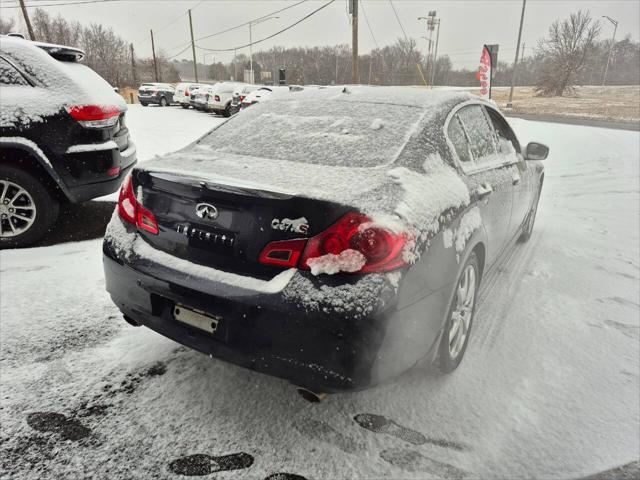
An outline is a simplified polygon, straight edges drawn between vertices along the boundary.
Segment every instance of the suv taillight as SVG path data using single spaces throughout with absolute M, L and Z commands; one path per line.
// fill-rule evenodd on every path
M 215 95 L 214 98 L 214 99 L 216 102 L 220 102 L 220 97 L 219 95 Z
M 338 255 L 347 250 L 353 250 L 360 253 L 365 258 L 365 263 L 356 273 L 365 273 L 384 272 L 400 268 L 406 265 L 403 255 L 403 251 L 408 242 L 408 235 L 394 232 L 377 225 L 367 216 L 356 212 L 350 212 L 344 216 L 333 225 L 323 232 L 309 239 L 299 239 L 271 242 L 262 251 L 259 258 L 260 263 L 292 268 L 310 269 L 308 264 L 309 260 L 327 255 Z
M 159 234 L 158 225 L 155 216 L 141 204 L 137 200 L 134 193 L 131 173 L 129 174 L 122 184 L 119 195 L 118 208 L 118 214 L 123 220 L 153 234 Z
M 190 92 L 187 90 L 184 91 L 184 96 L 190 96 Z
M 84 127 L 89 128 L 106 128 L 114 126 L 118 121 L 118 117 L 122 112 L 120 108 L 116 106 L 92 105 L 79 105 L 77 106 L 70 106 L 66 107 L 66 111 L 77 121 Z

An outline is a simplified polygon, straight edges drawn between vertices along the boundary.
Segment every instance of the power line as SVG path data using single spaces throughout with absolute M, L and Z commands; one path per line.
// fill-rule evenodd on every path
M 115 2 L 128 1 L 131 0 L 79 0 L 81 1 L 61 3 L 37 4 L 26 5 L 26 8 L 36 8 L 52 6 L 78 5 L 83 4 Z M 20 8 L 20 5 L 10 5 L 6 6 L 2 6 L 2 8 L 9 9 Z
M 367 25 L 372 38 L 374 43 L 376 47 L 376 49 L 379 49 L 379 46 L 374 35 L 373 31 L 365 11 L 364 6 L 364 1 L 360 0 L 360 6 Z
M 394 12 L 395 16 L 402 31 L 406 41 L 408 41 L 408 37 L 405 31 L 403 26 L 392 0 L 389 0 L 389 4 L 390 4 Z
M 331 4 L 335 2 L 335 0 L 331 0 L 326 3 L 320 7 L 310 13 L 299 20 L 279 31 L 273 34 L 256 41 L 246 44 L 230 48 L 222 49 L 211 49 L 202 47 L 198 47 L 199 49 L 214 52 L 227 52 L 236 50 L 248 47 L 263 42 L 272 38 L 290 29 L 299 24 L 321 10 L 325 8 Z
M 258 21 L 265 18 L 297 6 L 308 1 L 309 0 L 301 0 L 296 3 L 275 11 L 256 18 L 241 24 L 210 34 L 200 37 L 195 39 L 196 42 L 202 40 L 206 39 L 226 33 Z M 168 50 L 171 50 L 183 47 L 185 43 L 169 48 Z
M 188 14 L 189 8 L 168 23 L 157 29 L 153 29 L 156 34 L 170 26 L 179 20 L 183 17 Z M 145 37 L 131 43 L 135 45 L 139 44 L 147 39 L 146 34 Z M 201 0 L 190 9 L 193 10 L 203 3 L 206 0 Z

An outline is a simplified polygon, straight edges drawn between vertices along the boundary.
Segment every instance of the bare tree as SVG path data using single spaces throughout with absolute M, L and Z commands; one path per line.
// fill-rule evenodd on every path
M 581 11 L 571 14 L 569 18 L 561 21 L 556 20 L 549 28 L 548 37 L 540 42 L 538 49 L 545 57 L 542 75 L 536 87 L 537 91 L 543 95 L 549 95 L 562 96 L 565 91 L 571 87 L 577 73 L 585 63 L 586 56 L 600 32 L 600 25 L 598 21 L 593 21 L 589 11 Z
M 10 17 L 6 19 L 0 17 L 0 34 L 6 34 L 11 33 L 15 31 L 15 23 L 16 23 L 14 18 Z

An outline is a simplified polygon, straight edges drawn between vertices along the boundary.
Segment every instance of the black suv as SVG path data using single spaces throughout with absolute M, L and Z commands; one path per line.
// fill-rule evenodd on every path
M 125 122 L 126 103 L 101 76 L 79 61 L 85 56 L 83 51 L 70 47 L 33 42 L 11 36 L 0 36 L 0 191 L 0 248 L 30 245 L 37 241 L 49 231 L 57 217 L 60 203 L 75 203 L 110 194 L 118 189 L 122 179 L 136 162 L 136 149 L 130 138 Z

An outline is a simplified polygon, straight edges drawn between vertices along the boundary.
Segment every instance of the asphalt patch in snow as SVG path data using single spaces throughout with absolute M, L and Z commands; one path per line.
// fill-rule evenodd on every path
M 461 451 L 465 450 L 465 446 L 459 443 L 443 439 L 434 439 L 425 437 L 422 433 L 400 425 L 393 421 L 383 416 L 374 414 L 368 414 L 358 414 L 354 417 L 354 421 L 363 428 L 374 432 L 393 436 L 414 445 L 422 445 L 427 443 L 441 447 Z
M 205 454 L 196 454 L 180 458 L 173 461 L 169 464 L 169 470 L 175 474 L 189 476 L 202 476 L 217 472 L 244 469 L 248 468 L 253 464 L 254 460 L 253 456 L 243 452 L 221 456 L 213 456 Z
M 112 202 L 92 201 L 76 204 L 62 205 L 58 219 L 52 230 L 38 243 L 34 246 L 49 246 L 72 241 L 74 242 L 99 238 L 103 237 L 108 223 L 112 215 L 116 204 Z
M 33 429 L 40 432 L 48 432 L 57 434 L 64 440 L 77 441 L 88 436 L 92 431 L 74 418 L 69 418 L 61 413 L 53 412 L 32 412 L 27 417 L 27 423 Z
M 380 453 L 380 457 L 384 460 L 393 465 L 404 470 L 412 472 L 426 472 L 431 473 L 445 479 L 463 479 L 468 477 L 467 473 L 452 465 L 435 460 L 425 456 L 418 452 L 410 450 L 406 450 L 398 448 L 393 448 L 384 450 Z
M 275 474 L 269 475 L 269 476 L 264 479 L 266 480 L 308 480 L 304 477 L 296 474 L 286 473 L 277 473 Z

